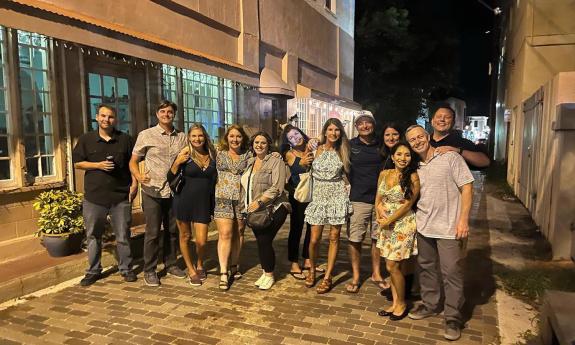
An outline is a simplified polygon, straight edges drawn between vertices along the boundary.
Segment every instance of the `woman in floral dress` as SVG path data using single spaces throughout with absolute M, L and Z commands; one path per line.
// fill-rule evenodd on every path
M 405 279 L 402 272 L 401 267 L 410 256 L 417 254 L 415 213 L 411 210 L 419 194 L 419 179 L 416 172 L 417 167 L 415 155 L 408 144 L 404 142 L 400 142 L 391 149 L 391 158 L 394 164 L 394 169 L 386 169 L 380 173 L 376 198 L 377 221 L 380 227 L 380 237 L 377 246 L 380 250 L 381 256 L 386 259 L 386 267 L 390 275 L 393 300 L 392 306 L 379 312 L 379 316 L 389 316 L 390 320 L 395 321 L 403 319 L 407 315 L 408 310 L 405 298 Z
M 322 294 L 332 289 L 332 273 L 337 256 L 341 226 L 346 223 L 348 217 L 352 210 L 344 180 L 345 174 L 349 171 L 350 159 L 350 146 L 341 121 L 335 118 L 329 118 L 323 127 L 319 146 L 312 164 L 312 199 L 305 211 L 305 221 L 311 225 L 311 236 L 309 249 L 310 259 L 310 271 L 304 284 L 308 287 L 313 287 L 315 283 L 316 262 L 319 244 L 321 240 L 324 225 L 330 225 L 327 269 L 323 280 L 317 287 L 317 293 Z
M 248 137 L 240 125 L 231 125 L 227 130 L 220 143 L 220 149 L 217 154 L 216 163 L 218 178 L 215 188 L 215 205 L 214 216 L 219 235 L 217 249 L 220 268 L 220 276 L 219 289 L 224 290 L 229 290 L 229 276 L 237 279 L 241 278 L 238 262 L 243 241 L 245 225 L 239 208 L 240 192 L 240 178 L 247 166 L 252 155 L 248 148 Z M 228 262 L 231 262 L 230 272 L 228 273 Z

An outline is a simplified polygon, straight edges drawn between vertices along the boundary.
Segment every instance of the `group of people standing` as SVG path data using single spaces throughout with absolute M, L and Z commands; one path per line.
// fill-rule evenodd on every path
M 109 215 L 116 237 L 119 270 L 125 281 L 136 281 L 128 242 L 132 200 L 140 183 L 142 190 L 142 207 L 146 223 L 144 242 L 144 283 L 150 286 L 161 285 L 157 267 L 161 251 L 166 274 L 188 280 L 191 285 L 200 287 L 207 277 L 204 261 L 209 222 L 214 219 L 218 232 L 219 289 L 228 290 L 233 280 L 242 278 L 239 263 L 247 215 L 262 209 L 270 210 L 271 220 L 262 226 L 252 227 L 257 244 L 262 274 L 254 284 L 261 290 L 270 289 L 275 282 L 274 273 L 276 262 L 273 240 L 289 214 L 288 258 L 291 276 L 321 294 L 331 291 L 342 226 L 346 224 L 352 278 L 345 291 L 356 294 L 360 287 L 360 264 L 362 244 L 368 232 L 371 239 L 371 282 L 383 289 L 391 289 L 393 304 L 378 314 L 398 321 L 409 315 L 413 319 L 422 319 L 444 310 L 446 322 L 446 339 L 458 340 L 462 324 L 463 284 L 462 265 L 471 203 L 473 178 L 466 163 L 476 167 L 489 166 L 489 159 L 477 146 L 451 132 L 456 113 L 447 105 L 440 105 L 432 116 L 433 136 L 419 125 L 410 126 L 405 133 L 394 124 L 385 125 L 381 139 L 375 135 L 375 119 L 369 111 L 362 111 L 354 122 L 358 135 L 349 141 L 340 120 L 331 117 L 324 124 L 319 138 L 308 138 L 302 130 L 289 124 L 283 128 L 279 153 L 274 151 L 272 138 L 265 132 L 258 132 L 249 138 L 240 125 L 229 126 L 216 149 L 202 124 L 193 124 L 186 134 L 175 129 L 173 123 L 177 105 L 165 100 L 157 108 L 158 124 L 139 133 L 134 144 L 130 136 L 115 129 L 116 116 L 113 108 L 104 105 L 99 108 L 96 118 L 98 130 L 81 136 L 72 153 L 75 167 L 86 171 L 85 178 L 84 216 L 88 242 L 89 267 L 81 285 L 89 286 L 101 278 L 102 268 L 100 261 L 104 225 Z M 410 312 L 405 299 L 406 279 L 410 258 L 417 256 L 422 303 Z M 311 173 L 311 203 L 301 202 L 294 197 L 301 173 Z M 328 226 L 329 246 L 325 270 L 318 267 L 317 261 L 323 230 Z M 176 265 L 178 246 L 186 265 L 187 273 Z M 381 274 L 381 257 L 391 277 L 388 284 Z M 304 227 L 303 266 L 298 257 Z M 195 261 L 189 247 L 193 230 L 195 239 Z M 445 290 L 445 304 L 439 305 L 442 285 Z

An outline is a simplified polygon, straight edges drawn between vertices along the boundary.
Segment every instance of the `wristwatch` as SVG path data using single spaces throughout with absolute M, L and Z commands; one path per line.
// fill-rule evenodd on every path
M 257 200 L 258 205 L 260 208 L 263 204 L 263 201 L 261 200 Z

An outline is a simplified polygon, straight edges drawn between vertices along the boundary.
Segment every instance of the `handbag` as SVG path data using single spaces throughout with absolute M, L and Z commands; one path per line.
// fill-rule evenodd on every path
M 177 174 L 175 175 L 169 173 L 171 172 L 168 172 L 168 179 L 169 187 L 171 190 L 173 195 L 179 194 L 182 190 L 184 185 L 185 180 L 183 174 L 183 169 L 184 168 L 180 167 Z M 169 178 L 172 177 L 171 179 Z
M 312 195 L 313 181 L 312 172 L 311 171 L 304 173 L 300 174 L 300 181 L 297 186 L 294 192 L 294 199 L 301 203 L 308 203 L 312 201 Z
M 261 205 L 255 211 L 247 212 L 246 219 L 246 224 L 251 228 L 255 230 L 263 229 L 268 227 L 272 224 L 273 220 L 273 203 L 267 205 Z M 247 191 L 248 195 L 247 200 L 250 200 L 251 187 L 250 186 L 252 173 L 253 171 L 253 165 L 248 178 L 248 182 Z
M 273 221 L 273 205 L 268 205 L 266 206 L 262 206 L 256 210 L 251 212 L 248 212 L 246 216 L 246 224 L 251 228 L 257 230 L 269 227 Z

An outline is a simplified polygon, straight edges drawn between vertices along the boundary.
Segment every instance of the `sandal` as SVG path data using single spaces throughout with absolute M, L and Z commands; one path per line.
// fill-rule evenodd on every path
M 226 273 L 220 273 L 219 289 L 225 291 L 229 290 L 229 279 L 227 271 Z M 225 278 L 225 279 L 222 278 L 226 277 Z
M 289 273 L 294 279 L 299 280 L 305 280 L 306 278 L 306 277 L 303 272 L 304 271 L 290 271 Z
M 370 282 L 376 286 L 381 290 L 383 291 L 388 290 L 392 289 L 391 288 L 390 284 L 384 280 L 375 280 L 371 278 L 370 277 Z
M 311 272 L 310 270 L 310 272 L 305 279 L 305 286 L 308 288 L 312 288 L 315 284 L 315 272 Z
M 327 277 L 329 278 L 324 278 L 321 283 L 317 286 L 316 291 L 319 294 L 324 294 L 328 292 L 332 289 L 333 286 L 331 277 Z
M 317 266 L 316 265 L 315 271 L 319 273 L 325 273 L 325 268 L 324 268 Z M 304 267 L 303 266 L 302 271 L 309 271 L 310 269 L 310 267 Z
M 237 280 L 241 279 L 243 275 L 239 270 L 239 264 L 235 264 L 237 265 L 231 265 L 230 268 L 230 275 L 233 279 Z
M 354 294 L 357 294 L 359 291 L 359 283 L 349 283 L 346 287 L 346 292 Z

